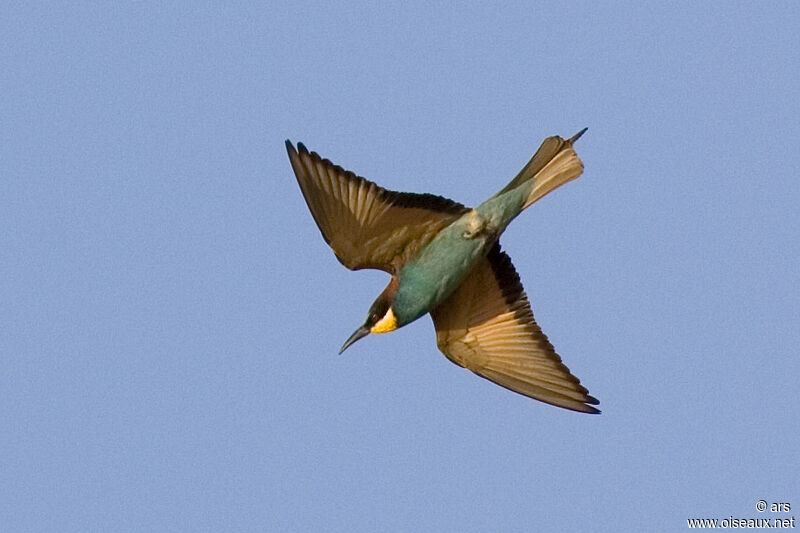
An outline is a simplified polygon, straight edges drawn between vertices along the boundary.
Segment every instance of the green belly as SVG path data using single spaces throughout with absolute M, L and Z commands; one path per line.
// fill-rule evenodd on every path
M 459 220 L 446 229 L 424 249 L 416 259 L 403 267 L 399 274 L 399 286 L 392 306 L 401 326 L 406 324 L 427 313 L 447 297 L 456 289 L 473 267 L 477 259 L 488 251 L 487 246 L 494 242 L 486 233 L 465 238 L 466 226 Z
M 404 266 L 399 273 L 399 286 L 392 305 L 400 327 L 429 312 L 451 294 L 456 289 L 471 270 L 479 258 L 486 254 L 508 224 L 521 210 L 526 192 L 515 189 L 490 198 L 446 228 L 424 248 L 418 257 Z

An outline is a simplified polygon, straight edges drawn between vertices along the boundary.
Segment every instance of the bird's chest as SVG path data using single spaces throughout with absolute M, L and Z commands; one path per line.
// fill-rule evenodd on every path
M 456 289 L 473 267 L 477 259 L 486 253 L 497 237 L 489 229 L 486 220 L 472 210 L 447 228 L 423 250 L 417 258 L 405 266 L 399 274 L 399 286 L 393 304 L 395 311 L 403 314 L 407 323 L 428 312 L 446 298 Z

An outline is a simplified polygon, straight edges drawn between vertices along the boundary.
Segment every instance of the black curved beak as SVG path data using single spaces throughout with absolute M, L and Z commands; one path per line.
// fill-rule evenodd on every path
M 349 346 L 358 340 L 370 334 L 370 328 L 362 325 L 351 335 L 343 345 L 339 352 L 339 354 L 343 353 Z

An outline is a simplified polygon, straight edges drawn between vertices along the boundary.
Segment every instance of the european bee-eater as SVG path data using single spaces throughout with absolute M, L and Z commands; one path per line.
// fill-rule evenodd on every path
M 369 268 L 384 270 L 392 276 L 387 286 L 371 306 L 365 321 L 343 344 L 340 353 L 364 335 L 393 331 L 430 312 L 435 326 L 438 347 L 451 361 L 510 390 L 556 406 L 587 413 L 599 413 L 596 400 L 564 364 L 536 322 L 517 273 L 508 256 L 501 250 L 498 240 L 505 228 L 520 212 L 552 190 L 582 174 L 583 166 L 572 146 L 586 129 L 567 140 L 555 136 L 547 138 L 518 175 L 496 194 L 473 209 L 433 194 L 404 193 L 387 190 L 334 164 L 298 143 L 297 150 L 287 139 L 286 146 L 294 173 L 310 210 L 324 238 L 342 264 L 350 270 Z

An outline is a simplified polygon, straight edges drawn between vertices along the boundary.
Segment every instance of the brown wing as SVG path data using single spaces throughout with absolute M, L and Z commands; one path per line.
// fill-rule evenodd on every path
M 323 236 L 341 263 L 350 269 L 375 268 L 394 274 L 442 229 L 469 210 L 463 205 L 440 196 L 389 191 L 332 163 L 313 152 L 309 153 L 302 143 L 298 143 L 298 151 L 286 140 L 289 158 L 301 189 L 311 212 Z
M 589 413 L 601 412 L 588 404 L 599 404 L 598 400 L 588 395 L 588 391 L 563 363 L 552 345 L 536 323 L 527 297 L 509 257 L 496 244 L 486 258 L 479 262 L 457 290 L 431 313 L 436 330 L 439 349 L 452 361 L 491 381 L 520 394 L 563 408 Z

